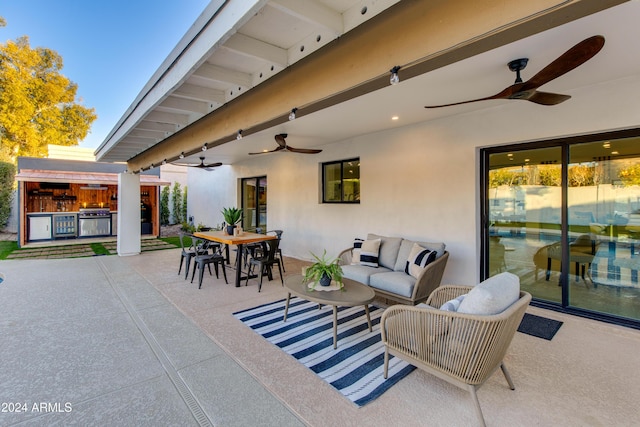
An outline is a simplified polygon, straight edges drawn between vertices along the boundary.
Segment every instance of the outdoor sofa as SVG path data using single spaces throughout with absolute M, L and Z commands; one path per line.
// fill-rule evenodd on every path
M 445 249 L 445 243 L 420 242 L 398 237 L 387 237 L 369 233 L 366 239 L 356 239 L 353 246 L 342 251 L 339 255 L 339 259 L 343 272 L 343 277 L 357 281 L 373 288 L 377 296 L 412 305 L 425 301 L 434 289 L 440 285 L 449 254 Z

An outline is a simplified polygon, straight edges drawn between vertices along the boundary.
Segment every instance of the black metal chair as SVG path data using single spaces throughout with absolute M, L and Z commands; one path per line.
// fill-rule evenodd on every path
M 272 231 L 267 231 L 266 235 L 267 234 L 272 234 L 276 235 L 279 242 L 281 241 L 281 237 L 283 233 L 283 230 L 270 230 Z M 279 245 L 278 249 L 278 253 L 277 254 L 280 259 L 280 261 L 282 264 L 282 269 L 285 273 L 286 271 L 283 259 L 282 251 L 280 247 Z
M 219 264 L 222 270 L 226 285 L 228 283 L 225 266 L 225 259 L 218 249 L 211 254 L 197 255 L 194 259 L 194 265 L 191 280 L 192 284 L 195 276 L 196 269 L 199 269 L 199 284 L 198 288 L 201 288 L 205 266 L 209 269 L 210 276 L 212 274 L 211 269 L 211 264 L 214 264 L 215 274 L 216 272 L 216 278 L 219 278 Z
M 258 290 L 260 293 L 264 274 L 267 274 L 270 281 L 272 279 L 272 267 L 277 264 L 279 271 L 282 284 L 283 286 L 283 275 L 281 267 L 281 261 L 277 256 L 279 245 L 279 239 L 264 241 L 263 251 L 262 255 L 254 257 L 249 260 L 249 266 L 246 285 L 248 285 L 248 281 L 252 274 L 254 267 L 258 266 L 259 286 Z
M 199 255 L 204 255 L 208 254 L 208 250 L 204 247 L 198 245 L 197 240 L 193 235 L 179 231 L 179 237 L 182 250 L 178 274 L 180 274 L 182 269 L 183 263 L 186 259 L 185 274 L 185 281 L 188 277 L 188 273 L 190 266 L 191 259 Z M 186 238 L 188 238 L 190 242 L 188 246 L 185 245 L 184 240 Z

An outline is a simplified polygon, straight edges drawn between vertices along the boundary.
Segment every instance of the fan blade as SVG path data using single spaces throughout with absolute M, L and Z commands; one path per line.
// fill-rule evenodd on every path
M 282 146 L 280 146 L 274 149 L 275 150 L 257 152 L 247 153 L 250 155 L 254 155 L 271 153 L 283 150 L 286 148 Z
M 571 48 L 523 84 L 521 90 L 527 90 L 536 89 L 552 80 L 561 76 L 583 64 L 597 54 L 604 46 L 605 40 L 603 36 L 595 35 L 582 41 Z
M 221 162 L 218 162 L 210 164 L 205 164 L 199 165 L 199 167 L 206 168 L 213 168 L 221 166 L 222 164 Z
M 321 152 L 323 150 L 319 149 L 306 149 L 294 148 L 290 146 L 288 146 L 287 149 L 288 151 L 297 153 L 312 154 L 316 154 Z
M 537 91 L 535 91 L 533 95 L 526 99 L 537 104 L 549 106 L 559 104 L 571 98 L 571 96 L 567 95 L 552 93 Z
M 516 92 L 515 88 L 519 88 L 520 84 L 516 84 L 506 88 L 502 91 L 492 96 L 476 99 L 447 104 L 432 106 L 426 106 L 423 108 L 437 108 L 458 105 L 475 102 L 488 100 L 503 99 L 507 99 Z

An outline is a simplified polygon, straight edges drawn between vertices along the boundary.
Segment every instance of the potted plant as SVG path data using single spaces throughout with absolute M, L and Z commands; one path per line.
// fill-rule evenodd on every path
M 322 256 L 319 257 L 312 253 L 310 254 L 315 258 L 316 262 L 306 268 L 305 274 L 304 278 L 306 282 L 313 281 L 312 290 L 318 282 L 322 286 L 329 286 L 333 279 L 341 289 L 343 287 L 342 280 L 342 269 L 338 262 L 339 262 L 338 258 L 331 259 L 327 259 L 325 250 Z
M 227 234 L 233 235 L 234 229 L 236 225 L 242 218 L 242 209 L 231 207 L 223 208 L 221 212 L 222 212 L 225 221 L 227 225 Z

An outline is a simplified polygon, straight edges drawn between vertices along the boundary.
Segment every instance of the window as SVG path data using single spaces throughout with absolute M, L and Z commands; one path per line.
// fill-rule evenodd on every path
M 322 203 L 360 203 L 360 162 L 358 157 L 353 159 L 322 163 L 323 196 Z

